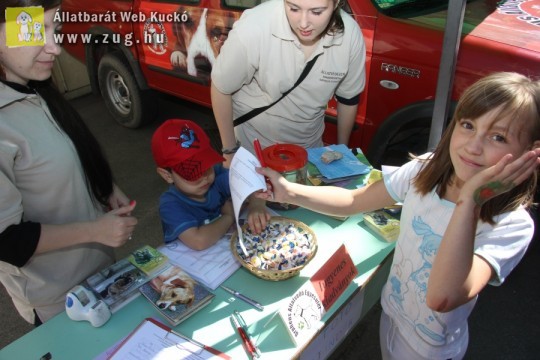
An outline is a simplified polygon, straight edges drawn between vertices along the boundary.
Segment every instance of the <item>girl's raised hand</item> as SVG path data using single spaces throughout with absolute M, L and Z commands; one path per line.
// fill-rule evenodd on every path
M 479 173 L 473 177 L 467 182 L 466 186 L 470 186 L 473 190 L 473 196 L 475 203 L 480 207 L 489 200 L 497 196 L 510 190 L 530 177 L 540 164 L 540 148 L 526 152 L 516 160 L 512 161 L 513 157 L 510 153 L 506 155 L 495 165 Z

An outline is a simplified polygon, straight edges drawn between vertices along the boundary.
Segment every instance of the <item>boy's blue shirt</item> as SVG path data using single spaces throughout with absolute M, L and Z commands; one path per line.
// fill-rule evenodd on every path
M 190 228 L 202 226 L 215 220 L 221 215 L 221 209 L 223 205 L 231 196 L 229 184 L 229 170 L 220 165 L 214 165 L 215 180 L 207 192 L 205 201 L 201 202 L 190 199 L 179 191 L 172 184 L 160 197 L 159 210 L 164 236 L 164 242 L 170 242 L 176 240 L 181 233 Z

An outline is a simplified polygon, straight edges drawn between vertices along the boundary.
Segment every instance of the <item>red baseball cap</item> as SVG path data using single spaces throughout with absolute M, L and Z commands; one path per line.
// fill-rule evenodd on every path
M 214 165 L 225 160 L 211 145 L 210 141 L 204 130 L 191 120 L 171 119 L 164 122 L 153 134 L 151 145 L 154 159 L 158 167 L 171 169 L 187 181 L 194 181 L 200 178 L 204 172 Z

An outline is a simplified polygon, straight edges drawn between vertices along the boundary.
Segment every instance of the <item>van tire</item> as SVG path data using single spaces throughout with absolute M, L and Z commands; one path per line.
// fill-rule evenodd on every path
M 434 149 L 428 149 L 429 138 L 433 114 L 434 104 L 433 100 L 425 100 L 407 106 L 393 113 L 381 124 L 371 142 L 366 155 L 371 165 L 378 169 L 383 165 L 401 166 L 410 160 L 409 154 L 420 155 Z M 450 122 L 456 107 L 456 101 L 451 101 L 447 116 L 446 125 Z
M 125 127 L 134 129 L 139 127 L 152 121 L 156 108 L 155 94 L 150 90 L 141 90 L 138 86 L 134 76 L 129 67 L 122 59 L 112 53 L 107 53 L 101 58 L 98 68 L 98 78 L 100 90 L 106 106 L 113 117 L 119 124 Z

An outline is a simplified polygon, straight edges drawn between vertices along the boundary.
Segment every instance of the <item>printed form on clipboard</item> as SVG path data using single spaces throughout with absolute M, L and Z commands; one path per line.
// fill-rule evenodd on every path
M 154 360 L 185 359 L 195 360 L 204 359 L 231 359 L 229 356 L 211 347 L 207 346 L 174 331 L 160 322 L 151 318 L 147 318 L 120 343 L 118 347 L 108 359 L 113 360 L 129 360 L 150 359 Z

